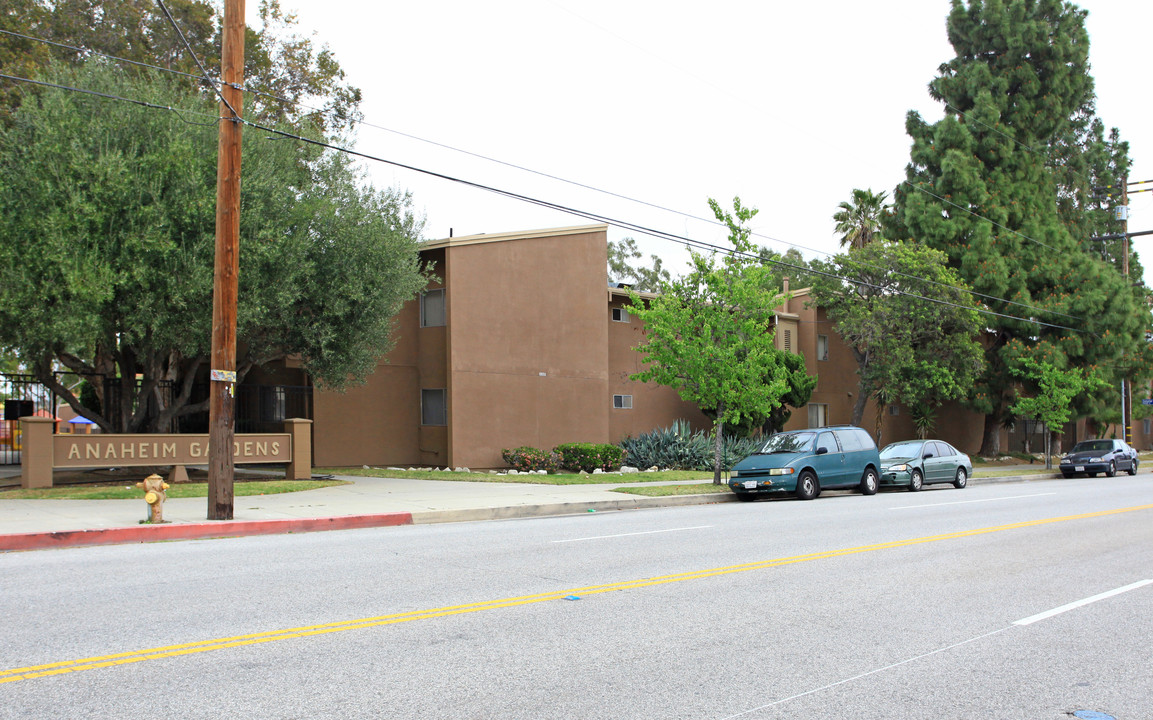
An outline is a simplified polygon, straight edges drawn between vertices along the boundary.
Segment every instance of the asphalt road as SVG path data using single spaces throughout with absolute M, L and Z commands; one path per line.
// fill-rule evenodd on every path
M 788 500 L 590 514 L 568 517 L 0 554 L 0 605 L 4 620 L 0 657 L 0 718 L 528 718 L 749 719 L 787 718 L 1064 719 L 1079 711 L 1096 711 L 1123 720 L 1153 720 L 1153 477 L 1142 476 L 990 485 L 862 495 L 827 493 L 813 502 Z

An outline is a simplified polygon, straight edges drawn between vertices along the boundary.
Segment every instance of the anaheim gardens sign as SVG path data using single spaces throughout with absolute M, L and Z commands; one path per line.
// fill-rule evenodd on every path
M 204 465 L 208 463 L 210 446 L 208 434 L 151 435 L 147 434 L 101 434 L 93 435 L 55 434 L 53 419 L 37 417 L 25 417 L 20 420 L 22 430 L 21 469 L 22 488 L 52 487 L 54 469 L 116 467 L 172 466 L 178 475 L 183 475 L 185 465 Z M 311 419 L 290 419 L 285 421 L 285 433 L 257 434 L 238 434 L 234 436 L 233 451 L 234 464 L 254 463 L 285 464 L 287 479 L 307 479 L 311 477 Z
M 207 463 L 209 455 L 209 435 L 68 435 L 53 435 L 54 468 L 91 467 L 95 465 L 140 466 L 163 465 L 191 465 Z M 288 463 L 292 458 L 291 434 L 248 434 L 236 436 L 233 446 L 233 463 Z

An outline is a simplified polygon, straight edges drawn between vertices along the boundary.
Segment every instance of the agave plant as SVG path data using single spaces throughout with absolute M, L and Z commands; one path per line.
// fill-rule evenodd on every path
M 639 467 L 657 466 L 662 468 L 696 470 L 712 470 L 714 449 L 711 435 L 703 431 L 694 432 L 687 420 L 679 419 L 667 428 L 657 428 L 650 432 L 623 440 L 620 445 L 627 453 L 630 463 Z M 728 467 L 750 454 L 761 444 L 758 440 L 726 436 L 722 445 L 723 463 Z

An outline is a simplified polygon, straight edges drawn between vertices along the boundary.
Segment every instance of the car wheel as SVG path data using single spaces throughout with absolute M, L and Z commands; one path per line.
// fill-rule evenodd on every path
M 1116 473 L 1116 465 L 1115 461 L 1110 461 L 1108 468 L 1105 472 L 1105 477 L 1115 477 Z
M 1138 468 L 1138 459 L 1133 459 L 1130 467 L 1127 473 L 1132 476 L 1137 474 Z
M 810 500 L 816 497 L 819 492 L 818 480 L 813 472 L 807 470 L 802 472 L 798 479 L 795 493 L 797 498 L 804 500 Z
M 958 489 L 962 489 L 966 487 L 967 483 L 967 473 L 964 467 L 958 467 L 954 482 L 953 483 L 954 487 Z
M 914 469 L 912 472 L 908 489 L 913 492 L 916 492 L 921 490 L 923 486 L 923 477 L 921 471 Z
M 877 492 L 878 484 L 878 476 L 876 471 L 870 467 L 865 470 L 860 483 L 860 492 L 864 495 L 873 495 Z

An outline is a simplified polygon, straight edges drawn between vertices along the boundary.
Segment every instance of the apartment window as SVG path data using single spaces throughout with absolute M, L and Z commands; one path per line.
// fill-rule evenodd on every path
M 445 326 L 445 290 L 441 288 L 423 292 L 420 297 L 420 313 L 421 327 Z
M 889 406 L 889 416 L 899 416 L 899 406 L 894 404 Z
M 827 335 L 817 335 L 817 359 L 820 361 L 827 361 L 829 353 L 829 340 Z
M 447 426 L 446 400 L 446 389 L 421 389 L 421 424 L 428 426 Z
M 1153 419 L 1149 418 L 1145 418 L 1143 421 L 1143 432 L 1147 439 L 1150 434 L 1153 434 Z
M 828 422 L 827 414 L 828 412 L 828 404 L 818 404 L 810 403 L 808 406 L 808 424 L 809 428 L 828 427 Z
M 613 395 L 613 409 L 632 409 L 633 405 L 633 395 Z
M 622 322 L 626 323 L 630 322 L 630 316 L 628 312 L 625 308 L 612 308 L 612 320 L 616 322 Z

